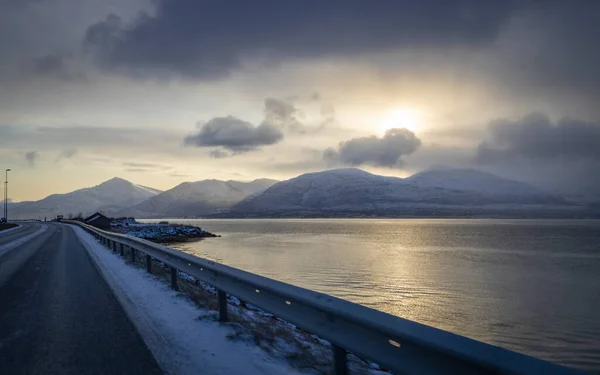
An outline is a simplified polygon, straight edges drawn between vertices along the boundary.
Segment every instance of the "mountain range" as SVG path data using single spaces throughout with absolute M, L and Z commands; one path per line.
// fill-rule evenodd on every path
M 84 216 L 99 211 L 109 214 L 126 207 L 136 205 L 160 193 L 160 190 L 134 184 L 121 178 L 114 178 L 105 182 L 93 187 L 80 189 L 66 194 L 54 194 L 38 201 L 14 203 L 10 206 L 10 217 L 17 218 L 53 218 L 60 214 L 77 216 L 81 214 Z
M 117 216 L 150 217 L 175 217 L 198 216 L 212 214 L 231 207 L 248 197 L 262 192 L 277 182 L 276 180 L 260 179 L 249 182 L 229 181 L 223 181 L 210 179 L 196 182 L 185 182 L 169 190 L 156 195 L 132 207 L 119 211 Z
M 305 174 L 274 185 L 258 196 L 247 199 L 233 207 L 230 213 L 236 216 L 340 216 L 372 215 L 379 216 L 430 216 L 454 214 L 462 215 L 483 213 L 487 211 L 535 209 L 540 210 L 541 206 L 550 207 L 562 211 L 571 206 L 564 198 L 548 193 L 529 185 L 515 181 L 503 179 L 494 175 L 470 169 L 450 169 L 425 171 L 405 179 L 375 175 L 358 169 L 339 169 L 329 171 Z
M 65 194 L 56 194 L 35 202 L 12 203 L 10 209 L 12 218 L 51 218 L 57 215 L 86 215 L 99 211 L 111 216 L 131 216 L 139 218 L 178 217 L 348 217 L 383 216 L 388 217 L 411 216 L 505 216 L 532 217 L 593 217 L 599 213 L 596 206 L 578 204 L 534 186 L 471 169 L 437 168 L 418 173 L 407 178 L 390 177 L 371 174 L 359 169 L 349 168 L 304 174 L 285 181 L 258 179 L 250 182 L 210 180 L 183 183 L 164 192 L 115 178 L 93 187 L 78 190 Z

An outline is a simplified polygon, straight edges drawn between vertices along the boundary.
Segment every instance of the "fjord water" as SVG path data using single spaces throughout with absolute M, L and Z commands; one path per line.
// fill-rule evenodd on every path
M 405 318 L 565 365 L 600 373 L 600 221 L 500 220 L 429 220 L 411 219 L 389 220 L 342 220 L 169 220 L 175 222 L 196 225 L 224 237 L 177 245 L 181 250 L 268 277 L 333 295 Z

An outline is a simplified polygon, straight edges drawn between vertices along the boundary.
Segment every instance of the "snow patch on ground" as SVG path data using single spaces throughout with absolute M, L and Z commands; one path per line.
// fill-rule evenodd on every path
M 0 236 L 5 235 L 3 234 L 9 233 L 18 229 L 22 227 L 21 225 L 17 224 L 16 225 L 16 226 L 12 228 L 7 229 L 2 231 L 0 231 Z
M 14 248 L 21 245 L 22 244 L 27 242 L 34 238 L 43 233 L 47 230 L 47 225 L 43 225 L 40 229 L 35 232 L 23 237 L 21 237 L 13 241 L 8 243 L 1 246 L 0 247 L 0 256 L 4 254 Z M 16 229 L 17 228 L 13 228 L 9 230 Z
M 286 363 L 266 353 L 258 347 L 242 340 L 232 340 L 231 337 L 236 334 L 234 325 L 214 322 L 216 312 L 205 309 L 200 309 L 185 296 L 170 289 L 168 285 L 142 270 L 128 265 L 118 256 L 109 251 L 81 228 L 72 227 L 96 264 L 165 373 L 170 374 L 197 374 L 201 372 L 206 375 L 219 374 L 302 374 Z

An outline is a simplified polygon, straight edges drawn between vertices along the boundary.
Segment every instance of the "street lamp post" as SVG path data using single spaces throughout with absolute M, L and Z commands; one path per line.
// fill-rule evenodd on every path
M 4 192 L 5 192 L 4 211 L 4 217 L 6 222 L 8 222 L 8 205 L 7 207 L 8 201 L 8 191 L 7 193 L 8 185 L 8 172 L 12 170 L 10 169 L 6 169 L 5 172 L 5 187 Z

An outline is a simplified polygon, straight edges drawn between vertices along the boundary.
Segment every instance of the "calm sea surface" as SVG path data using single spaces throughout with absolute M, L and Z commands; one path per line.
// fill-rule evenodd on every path
M 412 219 L 388 220 L 170 220 L 170 222 L 196 225 L 224 237 L 174 246 L 181 250 L 268 277 L 329 294 L 405 318 L 562 364 L 600 373 L 600 221 L 488 220 L 428 220 Z

